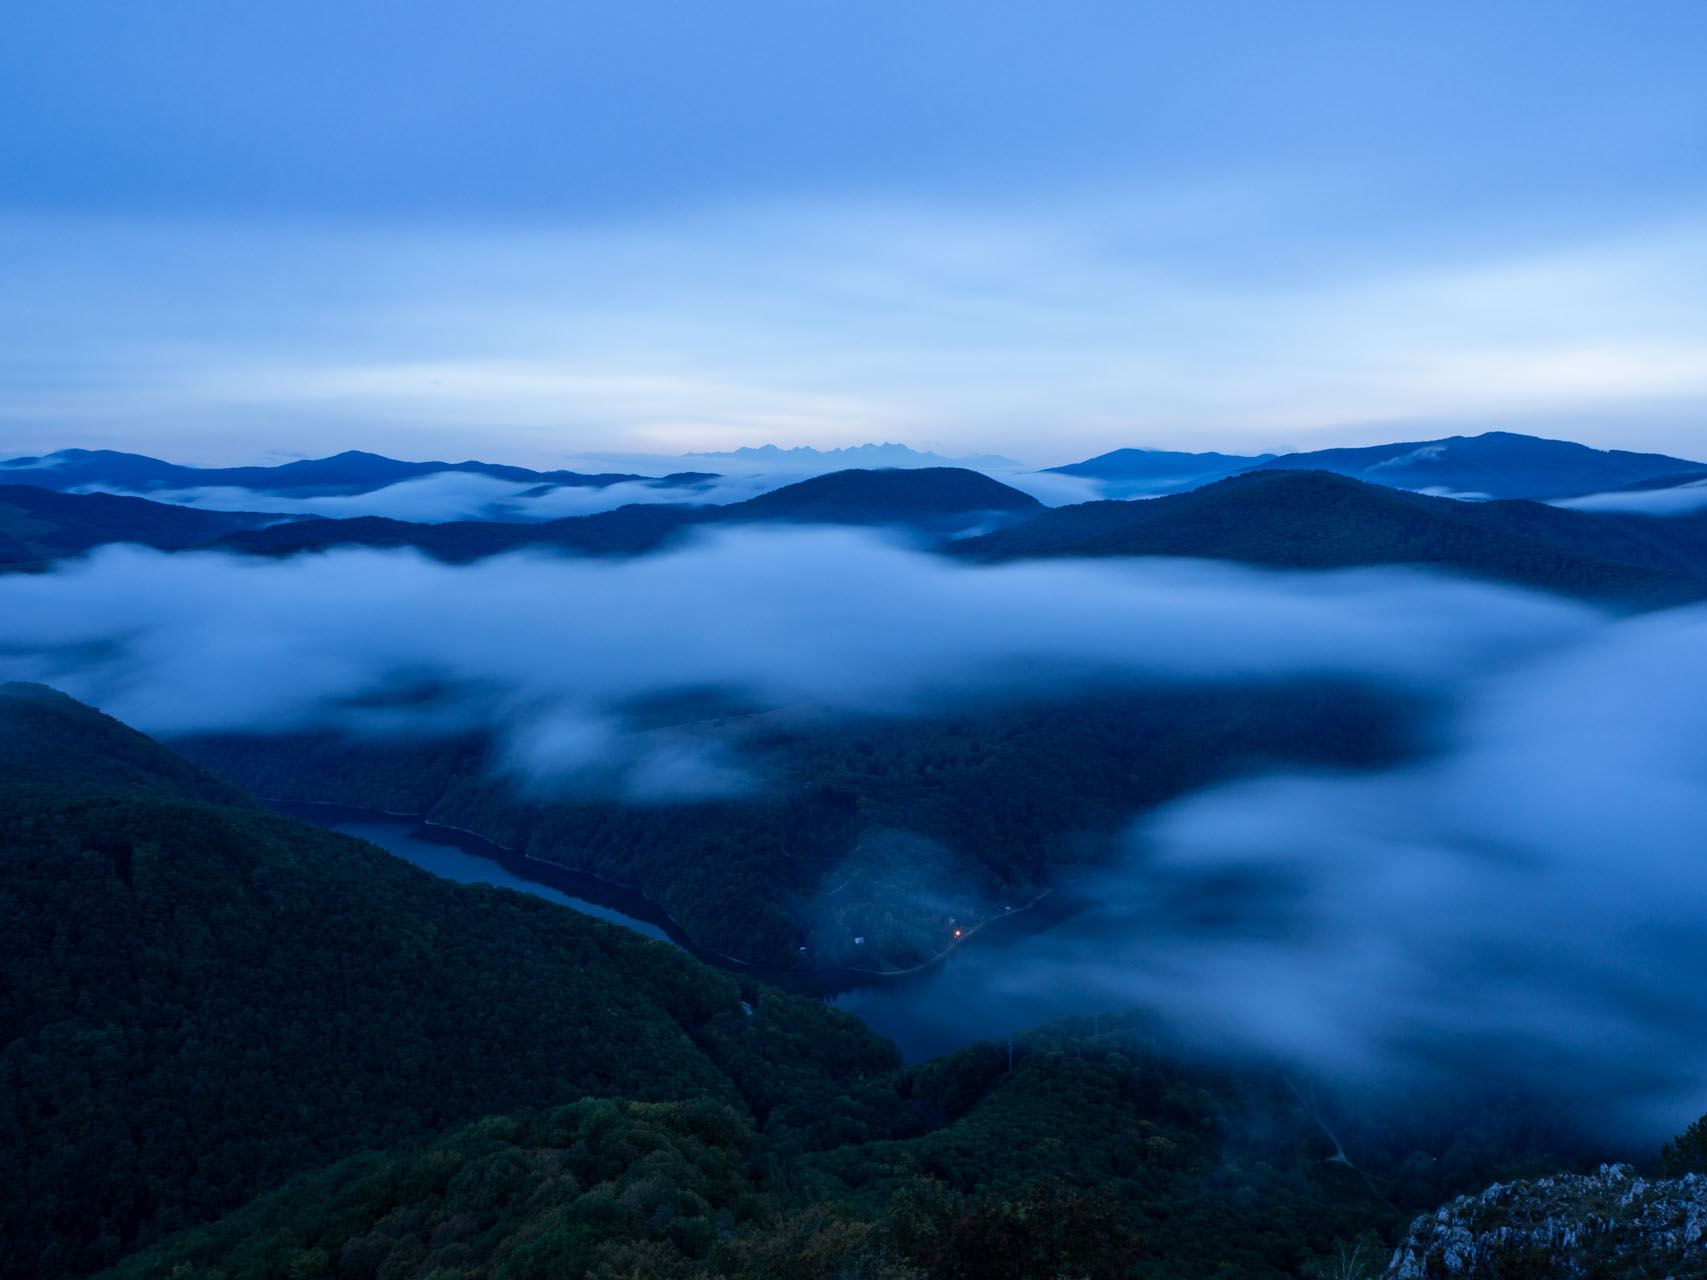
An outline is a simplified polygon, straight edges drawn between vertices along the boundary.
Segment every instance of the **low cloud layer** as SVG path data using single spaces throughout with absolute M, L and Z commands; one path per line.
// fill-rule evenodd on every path
M 515 727 L 517 741 L 551 740 L 560 758 L 579 736 L 593 756 L 607 752 L 622 706 L 663 693 L 713 689 L 750 705 L 900 713 L 938 702 L 1116 675 L 1168 681 L 1342 675 L 1441 690 L 1490 664 L 1574 638 L 1600 624 L 1594 610 L 1554 599 L 1404 571 L 1289 575 L 1218 564 L 1161 560 L 964 567 L 852 530 L 726 530 L 675 552 L 620 563 L 518 554 L 453 568 L 410 553 L 354 549 L 279 561 L 110 547 L 47 575 L 0 578 L 0 671 L 13 678 L 43 678 L 148 731 L 167 733 L 393 723 L 414 731 L 437 720 L 477 716 Z M 443 691 L 416 702 L 389 694 L 415 689 Z
M 589 515 L 631 504 L 725 505 L 738 502 L 842 467 L 836 462 L 820 466 L 721 474 L 696 483 L 666 485 L 648 479 L 600 486 L 549 486 L 504 480 L 476 473 L 447 471 L 413 478 L 360 494 L 300 496 L 227 486 L 207 486 L 176 490 L 140 492 L 89 485 L 76 492 L 106 491 L 209 510 L 261 512 L 339 519 L 372 516 L 421 523 L 473 520 L 532 523 Z M 985 473 L 1052 506 L 1104 497 L 1101 486 L 1082 478 L 1039 472 L 988 469 Z M 673 459 L 675 470 L 687 469 L 688 460 Z
M 1707 1107 L 1698 1064 L 1707 1060 L 1707 862 L 1699 854 L 1707 819 L 1707 609 L 1617 619 L 1575 603 L 1409 571 L 1288 574 L 1170 560 L 963 567 L 855 531 L 734 530 L 626 564 L 518 554 L 453 568 L 404 552 L 351 550 L 278 562 L 111 547 L 47 574 L 0 576 L 0 677 L 45 680 L 153 733 L 337 726 L 368 733 L 501 726 L 513 766 L 540 786 L 590 786 L 645 803 L 763 788 L 763 772 L 710 722 L 681 730 L 625 714 L 640 700 L 712 689 L 733 704 L 785 714 L 893 713 L 1077 687 L 1112 676 L 1175 683 L 1341 675 L 1427 695 L 1449 711 L 1433 757 L 1382 772 L 1251 777 L 1186 798 L 1142 822 L 1123 868 L 1071 890 L 1092 904 L 1065 923 L 993 954 L 971 947 L 906 989 L 849 997 L 882 1031 L 915 1014 L 955 1038 L 1071 1010 L 1150 1004 L 1205 1045 L 1268 1054 L 1349 1080 L 1406 1085 L 1442 1072 L 1527 1080 L 1597 1104 L 1596 1119 L 1661 1136 Z
M 1659 489 L 1622 490 L 1558 500 L 1551 505 L 1593 512 L 1625 512 L 1660 516 L 1687 514 L 1707 507 L 1707 479 Z
M 1423 762 L 1368 774 L 1270 775 L 1210 789 L 1159 811 L 1134 829 L 1125 867 L 1073 890 L 1094 904 L 1061 927 L 1003 952 L 999 967 L 953 962 L 910 996 L 910 1007 L 950 1010 L 946 1018 L 989 1019 L 995 1009 L 1022 1023 L 1069 1010 L 1150 1005 L 1204 1046 L 1261 1053 L 1352 1084 L 1390 1091 L 1471 1082 L 1512 1084 L 1558 1098 L 1570 1120 L 1621 1138 L 1664 1138 L 1707 1110 L 1707 859 L 1702 856 L 1707 817 L 1707 609 L 1688 609 L 1610 624 L 1580 642 L 1466 685 L 1443 752 Z
M 276 494 L 238 487 L 217 486 L 139 493 L 111 490 L 156 501 L 211 510 L 264 512 L 338 519 L 373 516 L 420 523 L 478 520 L 532 523 L 593 514 L 636 503 L 719 504 L 742 501 L 786 483 L 769 477 L 717 477 L 701 483 L 668 486 L 644 481 L 621 482 L 604 486 L 549 486 L 504 480 L 476 473 L 446 471 L 410 479 L 361 494 L 301 496 Z M 94 491 L 95 486 L 84 486 L 79 492 Z

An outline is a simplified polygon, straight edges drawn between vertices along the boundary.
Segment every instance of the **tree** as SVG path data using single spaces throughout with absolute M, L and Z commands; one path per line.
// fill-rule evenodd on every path
M 1660 1153 L 1660 1169 L 1666 1176 L 1677 1177 L 1689 1173 L 1707 1173 L 1707 1116 L 1703 1116 L 1690 1125 L 1685 1131 L 1663 1146 Z

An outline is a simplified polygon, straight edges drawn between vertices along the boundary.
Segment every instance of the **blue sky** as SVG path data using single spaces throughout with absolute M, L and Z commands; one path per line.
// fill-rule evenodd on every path
M 347 446 L 545 461 L 581 453 L 897 439 L 1052 463 L 1124 445 L 1230 449 L 1308 447 L 1504 427 L 1686 454 L 1707 452 L 1707 110 L 1698 67 L 1707 9 L 1684 3 L 704 4 L 67 3 L 11 12 L 0 52 L 0 436 L 9 454 L 83 443 L 219 462 Z

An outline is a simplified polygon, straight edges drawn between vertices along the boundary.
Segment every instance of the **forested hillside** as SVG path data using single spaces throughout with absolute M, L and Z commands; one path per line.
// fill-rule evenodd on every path
M 441 1138 L 355 1158 L 125 1262 L 114 1280 L 358 1280 L 455 1275 L 487 1280 L 846 1277 L 856 1280 L 1063 1280 L 1068 1277 L 1175 1279 L 1310 1276 L 1343 1245 L 1363 1239 L 1383 1257 L 1410 1216 L 1494 1175 L 1551 1170 L 1574 1162 L 1571 1153 L 1544 1150 L 1531 1127 L 1544 1114 L 1517 1108 L 1464 1115 L 1450 1132 L 1416 1109 L 1332 1120 L 1356 1162 L 1342 1160 L 1316 1105 L 1274 1073 L 1194 1067 L 1158 1049 L 1142 1018 L 1105 1016 L 1054 1023 L 1002 1045 L 985 1044 L 892 1074 L 886 1088 L 836 1103 L 837 1143 L 814 1150 L 777 1142 L 725 1107 L 586 1100 L 554 1110 L 491 1118 Z
M 530 897 L 436 880 L 366 844 L 264 813 L 229 785 L 82 705 L 32 685 L 0 690 L 0 1106 L 0 1272 L 45 1277 L 84 1275 L 129 1255 L 121 1276 L 345 1280 L 356 1277 L 763 1277 L 828 1274 L 962 1280 L 985 1276 L 1271 1277 L 1298 1273 L 1359 1235 L 1390 1242 L 1411 1213 L 1500 1173 L 1555 1169 L 1575 1158 L 1555 1115 L 1516 1099 L 1490 1099 L 1484 1110 L 1366 1102 L 1348 1110 L 1268 1068 L 1194 1064 L 1139 1014 L 1084 1016 L 911 1067 L 849 1015 L 702 967 L 678 951 Z
M 6 686 L 0 707 L 0 1275 L 82 1274 L 165 1232 L 232 1207 L 289 1176 L 346 1154 L 493 1112 L 612 1092 L 642 1099 L 704 1098 L 736 1106 L 762 1124 L 792 1097 L 828 1098 L 896 1062 L 894 1050 L 846 1015 L 809 1002 L 772 997 L 765 1017 L 795 1028 L 757 1059 L 706 1030 L 720 1011 L 742 1026 L 739 983 L 670 947 L 519 894 L 443 882 L 362 842 L 263 812 L 228 785 L 81 705 L 36 687 Z

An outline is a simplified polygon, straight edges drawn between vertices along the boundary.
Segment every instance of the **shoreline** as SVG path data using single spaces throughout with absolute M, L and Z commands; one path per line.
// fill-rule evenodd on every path
M 613 880 L 588 870 L 567 866 L 497 842 L 480 832 L 415 813 L 388 810 L 330 800 L 300 800 L 266 795 L 262 800 L 271 807 L 292 806 L 341 810 L 351 814 L 408 821 L 425 828 L 459 834 L 525 863 L 562 875 L 585 877 L 611 889 L 634 896 L 659 918 L 651 921 L 615 905 L 591 903 L 660 928 L 673 935 L 668 940 L 702 960 L 788 986 L 790 977 L 816 986 L 853 978 L 853 985 L 882 985 L 927 971 L 943 962 L 989 926 L 1017 918 L 1039 906 L 1048 897 L 1076 881 L 1045 889 L 1024 904 L 965 926 L 961 936 L 920 962 L 904 968 L 878 969 L 843 965 L 788 968 L 729 955 L 700 944 L 667 909 L 636 886 Z M 479 850 L 464 848 L 464 853 L 503 864 Z M 538 882 L 573 897 L 573 893 L 541 878 Z

